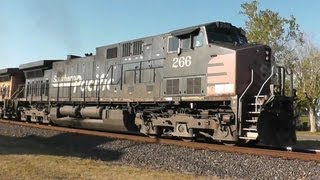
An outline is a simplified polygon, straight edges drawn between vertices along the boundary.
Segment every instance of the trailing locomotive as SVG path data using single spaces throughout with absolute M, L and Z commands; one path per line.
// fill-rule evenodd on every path
M 15 118 L 16 112 L 16 106 L 14 106 L 14 100 L 21 97 L 21 93 L 23 90 L 23 86 L 25 79 L 23 73 L 17 68 L 6 68 L 8 69 L 4 69 L 0 70 L 0 118 Z
M 152 137 L 167 136 L 174 136 L 190 141 L 199 137 L 203 137 L 226 143 L 246 142 L 259 140 L 265 144 L 280 145 L 294 142 L 296 138 L 293 109 L 294 94 L 292 87 L 289 95 L 285 95 L 285 76 L 287 71 L 282 67 L 272 67 L 271 49 L 267 45 L 249 44 L 243 30 L 225 22 L 212 22 L 162 34 L 109 45 L 96 48 L 96 54 L 87 54 L 83 57 L 69 55 L 66 60 L 44 60 L 22 65 L 18 68 L 25 73 L 25 82 L 23 91 L 17 89 L 17 95 L 23 93 L 23 97 L 14 96 L 9 98 L 15 110 L 12 117 L 20 120 L 45 123 L 52 123 L 57 125 L 106 131 L 140 132 Z M 1 115 L 6 114 L 7 107 L 2 103 Z M 276 78 L 276 83 L 270 82 Z

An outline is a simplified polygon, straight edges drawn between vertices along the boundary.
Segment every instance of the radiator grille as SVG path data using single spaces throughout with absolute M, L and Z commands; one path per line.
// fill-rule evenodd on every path
M 141 41 L 137 41 L 133 42 L 133 55 L 138 55 L 142 54 L 142 50 L 143 42 Z
M 131 50 L 131 43 L 126 43 L 122 44 L 122 57 L 130 56 Z
M 179 94 L 179 79 L 169 79 L 171 80 L 167 80 L 166 87 L 166 94 L 170 95 L 171 94 Z
M 195 78 L 188 78 L 187 81 L 187 94 L 201 94 L 201 78 L 199 77 Z

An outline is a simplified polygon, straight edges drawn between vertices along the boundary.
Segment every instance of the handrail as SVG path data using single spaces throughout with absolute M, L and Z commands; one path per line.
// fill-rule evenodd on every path
M 25 86 L 21 86 L 19 85 L 18 89 L 11 95 L 10 99 L 16 99 L 19 94 L 25 89 Z
M 257 95 L 256 94 L 255 103 L 255 111 L 257 111 L 257 102 L 258 98 L 261 93 L 261 92 L 265 85 L 271 78 L 274 74 L 274 70 L 275 66 L 273 66 L 271 72 L 271 74 L 270 75 L 262 85 Z
M 245 94 L 248 90 L 252 84 L 254 79 L 253 74 L 253 69 L 251 69 L 251 80 L 250 82 L 240 97 L 238 101 L 239 101 L 238 105 L 239 104 L 238 114 L 239 120 L 239 135 L 241 135 L 241 131 L 242 115 L 242 99 Z
M 240 102 L 244 95 L 250 87 L 252 85 L 253 81 L 253 69 L 251 69 L 251 80 L 247 87 L 240 97 L 239 99 L 239 103 Z
M 20 87 L 19 86 L 17 90 L 16 88 L 16 91 L 11 95 L 9 99 L 11 99 L 20 91 Z

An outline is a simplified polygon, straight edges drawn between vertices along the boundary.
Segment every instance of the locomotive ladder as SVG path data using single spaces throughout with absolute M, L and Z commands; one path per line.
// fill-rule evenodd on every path
M 265 98 L 266 97 L 262 95 L 258 95 L 249 99 L 248 103 L 246 104 L 247 114 L 244 116 L 246 117 L 243 123 L 242 130 L 242 136 L 238 137 L 241 139 L 251 140 L 255 140 L 256 139 L 258 135 L 257 128 L 257 124 L 259 116 L 261 112 L 263 103 Z
M 257 95 L 252 98 L 249 98 L 249 102 L 247 104 L 247 108 L 246 106 L 247 112 L 245 121 L 241 127 L 241 136 L 238 138 L 242 139 L 251 140 L 256 140 L 258 136 L 257 125 L 258 119 L 262 109 L 262 106 L 264 102 L 267 98 L 267 95 L 261 95 L 262 90 L 265 86 L 266 84 L 271 78 L 274 74 L 275 65 L 274 67 L 273 65 L 270 76 L 267 78 L 260 88 Z

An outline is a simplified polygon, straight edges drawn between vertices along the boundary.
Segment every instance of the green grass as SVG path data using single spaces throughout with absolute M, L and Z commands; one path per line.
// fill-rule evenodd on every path
M 302 140 L 298 140 L 295 146 L 298 147 L 302 148 L 315 149 L 320 149 L 320 132 L 315 132 L 313 133 L 309 131 L 297 131 L 296 134 L 297 134 L 297 138 Z M 318 139 L 317 141 L 311 139 Z M 308 140 L 309 139 L 311 140 Z
M 309 123 L 309 117 L 307 116 L 299 116 L 299 121 L 300 119 L 301 124 L 305 122 L 308 123 Z
M 300 136 L 298 135 L 311 136 L 320 136 L 320 131 L 316 132 L 304 131 L 296 131 L 297 135 Z

